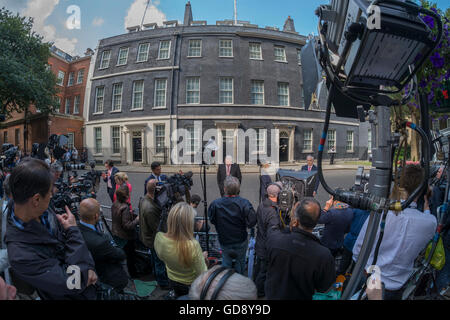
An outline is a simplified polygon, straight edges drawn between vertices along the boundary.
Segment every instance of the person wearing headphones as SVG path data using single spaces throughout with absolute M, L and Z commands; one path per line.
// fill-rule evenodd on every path
M 282 188 L 277 183 L 272 183 L 267 188 L 267 197 L 262 201 L 257 210 L 257 230 L 255 252 L 256 259 L 254 268 L 253 279 L 255 281 L 258 291 L 258 297 L 262 297 L 265 295 L 264 288 L 266 278 L 267 264 L 265 245 L 268 229 L 274 227 L 278 227 L 280 224 L 280 218 L 278 214 L 279 211 L 278 206 L 278 196 Z
M 194 280 L 190 287 L 189 294 L 189 300 L 257 300 L 257 290 L 254 282 L 250 279 L 236 272 L 232 269 L 228 269 L 218 265 L 204 272 Z

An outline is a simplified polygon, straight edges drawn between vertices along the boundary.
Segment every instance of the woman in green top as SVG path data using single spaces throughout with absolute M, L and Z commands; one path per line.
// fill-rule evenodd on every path
M 173 206 L 169 213 L 167 223 L 168 232 L 164 233 L 158 232 L 155 239 L 154 246 L 156 252 L 159 258 L 165 263 L 169 280 L 176 297 L 188 294 L 191 283 L 203 272 L 207 270 L 206 262 L 207 258 L 206 252 L 202 252 L 200 245 L 194 237 L 194 223 L 196 212 L 191 206 L 184 202 L 180 202 Z

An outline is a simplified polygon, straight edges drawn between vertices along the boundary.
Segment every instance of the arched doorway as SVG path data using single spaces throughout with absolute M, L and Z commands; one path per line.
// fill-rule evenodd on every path
M 289 161 L 289 135 L 287 132 L 283 131 L 281 131 L 279 135 L 279 161 L 281 162 L 285 162 Z

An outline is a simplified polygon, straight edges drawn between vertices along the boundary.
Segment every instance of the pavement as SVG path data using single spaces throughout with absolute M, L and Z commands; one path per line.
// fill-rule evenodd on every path
M 194 174 L 200 172 L 200 165 L 161 165 L 162 172 L 166 174 L 171 174 L 179 172 L 181 170 L 184 172 L 192 171 Z M 116 167 L 121 171 L 125 172 L 142 173 L 150 173 L 151 171 L 150 165 L 117 165 Z M 322 166 L 324 171 L 327 170 L 357 170 L 360 165 L 348 164 L 342 162 L 338 162 L 332 165 L 326 164 L 324 163 Z M 246 173 L 251 174 L 259 174 L 260 170 L 260 167 L 256 165 L 241 164 L 240 169 L 242 174 Z M 296 170 L 300 170 L 302 165 L 306 165 L 306 162 L 298 162 L 292 163 L 280 164 L 279 168 L 285 169 Z M 218 165 L 211 165 L 207 167 L 207 174 L 216 174 L 217 172 Z M 364 167 L 366 171 L 372 167 L 366 165 Z

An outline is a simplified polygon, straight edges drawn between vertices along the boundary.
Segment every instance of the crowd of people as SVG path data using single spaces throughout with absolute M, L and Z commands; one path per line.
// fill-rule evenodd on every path
M 64 214 L 55 214 L 49 207 L 54 182 L 59 176 L 60 172 L 43 161 L 30 158 L 23 159 L 12 171 L 4 185 L 8 193 L 2 221 L 6 225 L 5 250 L 1 251 L 9 266 L 10 278 L 35 290 L 41 299 L 102 299 L 106 288 L 111 288 L 119 295 L 126 295 L 125 289 L 131 279 L 139 278 L 135 258 L 136 241 L 140 241 L 148 250 L 154 278 L 161 289 L 169 291 L 164 299 L 256 299 L 311 300 L 316 293 L 324 293 L 334 290 L 338 277 L 348 277 L 360 253 L 367 228 L 369 212 L 357 209 L 331 198 L 323 206 L 313 197 L 305 197 L 296 203 L 284 219 L 279 204 L 279 196 L 283 186 L 280 182 L 265 181 L 260 203 L 256 210 L 249 200 L 240 196 L 242 176 L 238 165 L 228 158 L 216 174 L 221 197 L 211 202 L 208 208 L 209 222 L 196 219 L 196 210 L 202 199 L 197 195 L 192 195 L 189 203 L 182 201 L 173 205 L 167 213 L 167 219 L 156 198 L 157 187 L 167 179 L 157 162 L 151 164 L 152 172 L 145 182 L 145 193 L 134 210 L 131 201 L 132 187 L 125 173 L 119 171 L 111 160 L 106 161 L 103 177 L 112 204 L 111 213 L 112 221 L 111 238 L 99 229 L 100 205 L 95 199 L 85 199 L 80 203 L 79 222 L 66 206 Z M 400 212 L 389 211 L 385 221 L 378 231 L 385 234 L 378 250 L 376 264 L 380 269 L 384 290 L 366 289 L 369 299 L 401 299 L 404 288 L 413 270 L 415 260 L 433 237 L 437 226 L 436 209 L 444 200 L 441 188 L 435 187 L 432 193 L 411 203 L 409 207 Z M 196 232 L 213 228 L 217 234 L 222 257 L 220 265 L 215 265 L 205 248 L 195 237 Z M 418 165 L 407 165 L 400 185 L 407 198 L 424 180 L 424 170 Z M 256 227 L 255 264 L 248 262 L 249 231 Z M 449 260 L 438 274 L 437 284 L 440 290 L 449 285 Z M 0 279 L 0 299 L 14 298 L 17 290 Z M 450 245 L 447 220 L 442 233 L 446 254 Z M 303 170 L 314 171 L 314 157 L 309 157 Z M 368 273 L 375 256 L 374 247 L 365 268 Z M 317 225 L 323 225 L 323 235 L 319 238 L 313 232 Z M 67 285 L 73 280 L 70 267 L 78 273 L 73 286 Z M 443 181 L 445 174 L 441 171 L 438 176 Z M 249 279 L 249 268 L 253 268 Z

